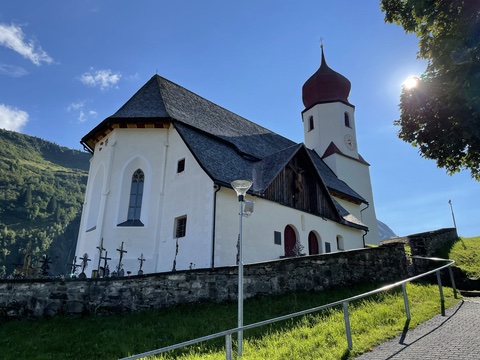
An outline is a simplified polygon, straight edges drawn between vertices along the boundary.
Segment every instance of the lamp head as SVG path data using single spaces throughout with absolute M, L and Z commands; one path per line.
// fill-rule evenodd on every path
M 235 191 L 239 199 L 239 201 L 243 201 L 245 195 L 252 185 L 252 181 L 248 180 L 236 180 L 231 182 L 231 185 Z

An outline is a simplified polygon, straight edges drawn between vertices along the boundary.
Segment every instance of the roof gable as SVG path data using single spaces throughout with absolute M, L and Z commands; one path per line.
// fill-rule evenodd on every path
M 170 114 L 167 110 L 161 91 L 160 83 L 158 77 L 159 76 L 154 76 L 131 97 L 116 113 L 108 118 L 112 119 L 131 118 L 136 119 L 143 118 L 170 118 Z
M 329 192 L 311 158 L 305 146 L 301 143 L 289 157 L 286 163 L 266 187 L 263 194 L 265 198 L 296 209 L 307 212 L 345 224 L 344 218 L 340 213 L 343 208 L 339 208 Z

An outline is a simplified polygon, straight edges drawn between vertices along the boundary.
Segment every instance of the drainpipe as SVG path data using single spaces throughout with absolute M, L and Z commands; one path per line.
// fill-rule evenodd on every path
M 217 184 L 214 184 L 214 188 L 215 190 L 214 194 L 213 211 L 213 218 L 212 239 L 212 247 L 211 266 L 212 270 L 215 266 L 215 262 L 214 258 L 215 254 L 215 243 L 216 217 L 216 213 L 217 193 L 221 190 L 221 186 Z
M 365 236 L 367 235 L 368 231 L 369 230 L 364 230 L 365 233 L 362 235 L 363 247 L 364 249 L 365 247 Z
M 363 223 L 363 211 L 369 208 L 369 204 L 370 203 L 366 202 L 366 207 L 362 209 L 361 209 L 360 213 L 361 211 L 361 220 Z M 363 245 L 364 249 L 365 247 L 365 236 L 367 235 L 368 231 L 369 230 L 364 230 L 365 232 L 362 237 Z

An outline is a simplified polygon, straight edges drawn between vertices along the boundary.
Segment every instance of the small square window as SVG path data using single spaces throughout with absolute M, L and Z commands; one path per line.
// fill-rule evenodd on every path
M 279 245 L 281 245 L 281 232 L 274 231 L 274 244 Z
M 179 217 L 175 219 L 175 230 L 174 237 L 177 238 L 185 237 L 186 233 L 187 216 L 185 215 L 186 216 Z
M 185 169 L 185 159 L 182 159 L 178 161 L 177 166 L 177 173 L 182 173 Z

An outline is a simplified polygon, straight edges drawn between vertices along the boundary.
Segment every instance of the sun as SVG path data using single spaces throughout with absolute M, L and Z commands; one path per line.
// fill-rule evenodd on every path
M 408 90 L 415 88 L 418 84 L 418 78 L 414 76 L 409 76 L 407 79 L 406 78 L 402 84 L 403 87 Z

